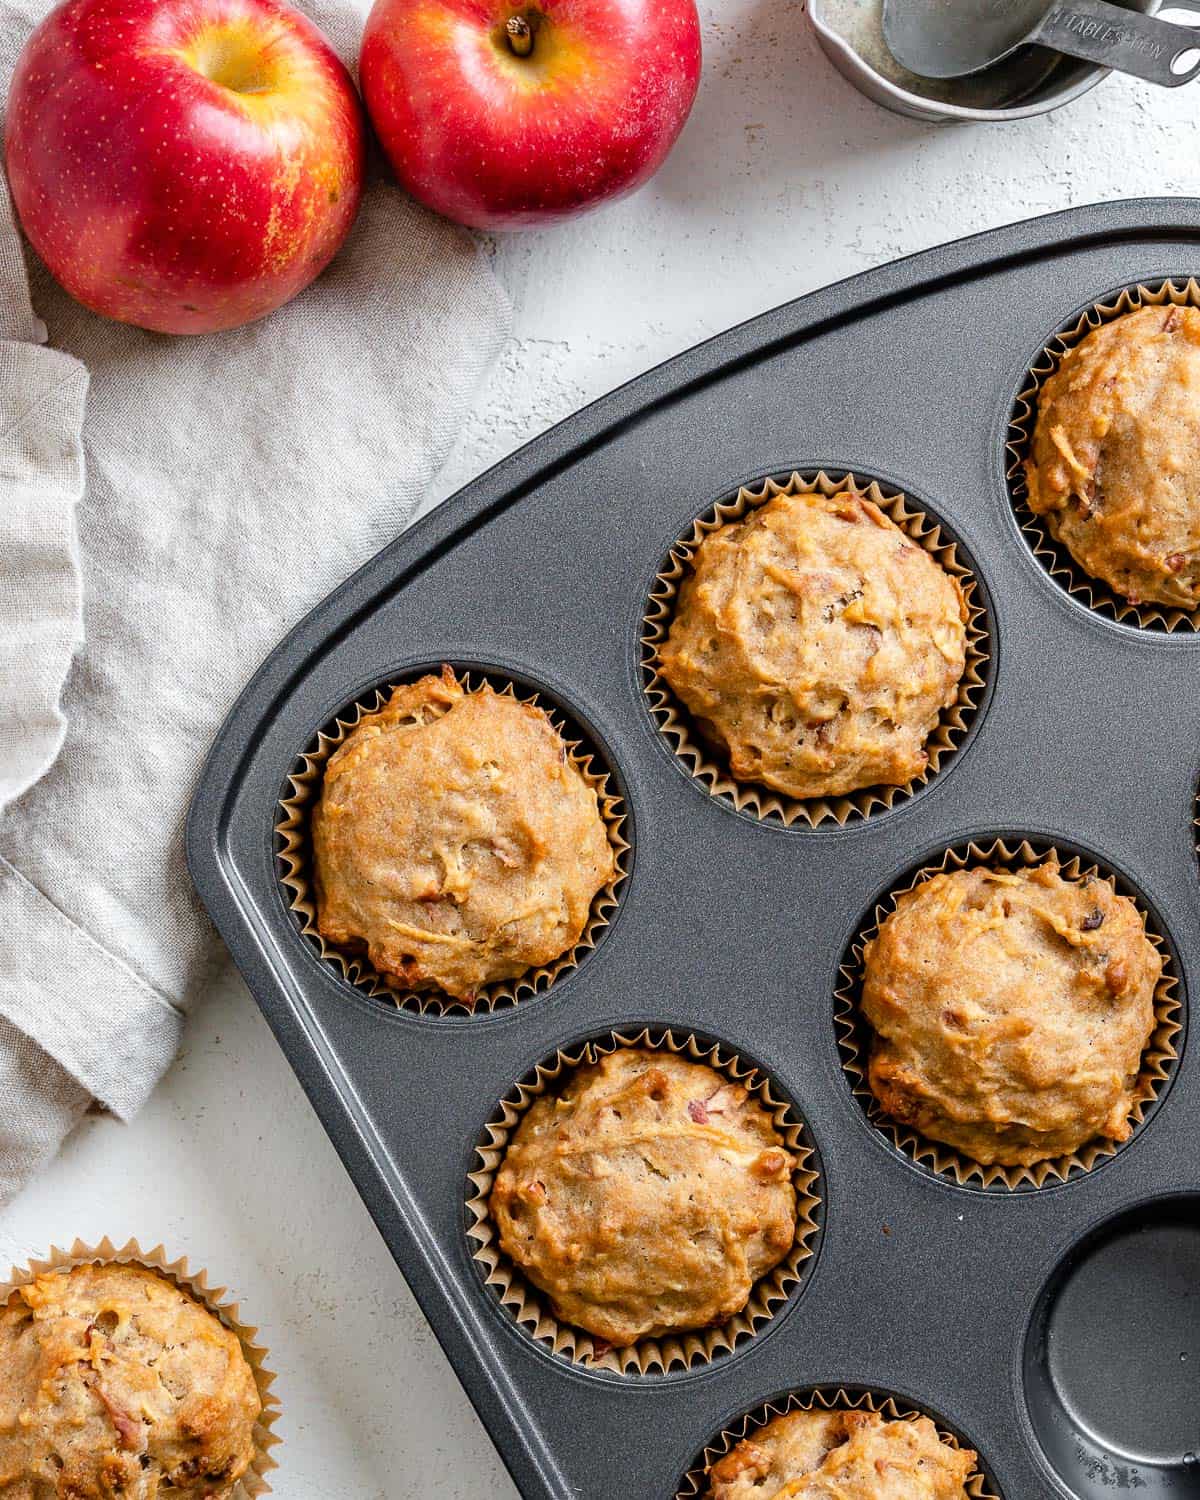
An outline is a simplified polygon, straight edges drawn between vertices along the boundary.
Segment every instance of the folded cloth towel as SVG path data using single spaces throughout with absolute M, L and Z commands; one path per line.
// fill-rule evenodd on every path
M 268 648 L 331 587 L 405 525 L 446 456 L 507 331 L 508 305 L 471 238 L 421 210 L 380 178 L 369 187 L 357 225 L 335 264 L 296 301 L 255 326 L 179 340 L 103 321 L 72 302 L 23 250 L 5 205 L 0 217 L 0 826 L 0 1203 L 46 1161 L 91 1100 L 127 1119 L 141 1106 L 175 1053 L 184 1014 L 209 972 L 215 944 L 184 868 L 183 824 L 190 791 L 208 745 L 235 696 Z M 7 78 L 44 0 L 0 0 L 0 67 Z M 363 15 L 330 3 L 304 6 L 348 62 L 356 51 Z

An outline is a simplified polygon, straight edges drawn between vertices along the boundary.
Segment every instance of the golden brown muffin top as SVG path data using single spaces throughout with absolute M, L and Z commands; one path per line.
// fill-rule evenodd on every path
M 1192 307 L 1144 307 L 1094 329 L 1067 353 L 1041 389 L 1026 472 L 1030 506 L 1083 569 L 1135 605 L 1147 601 L 1191 611 L 1200 605 L 1200 311 Z
M 1127 1139 L 1141 1059 L 1155 1026 L 1154 997 L 1163 962 L 1134 903 L 1100 877 L 1068 878 L 1051 862 L 1015 871 L 981 866 L 935 875 L 902 895 L 866 950 L 861 1009 L 874 1031 L 867 1081 L 888 1115 L 984 1164 L 1025 1165 L 1071 1153 L 1097 1137 L 1119 1142 Z
M 976 1468 L 977 1455 L 969 1449 L 957 1449 L 942 1441 L 930 1419 L 889 1420 L 869 1411 L 796 1411 L 775 1418 L 739 1444 L 711 1468 L 710 1500 L 852 1500 L 964 1500 L 966 1483 Z
M 569 757 L 567 745 L 542 708 L 496 692 L 487 683 L 469 694 L 446 668 L 393 691 L 385 707 L 364 716 L 329 759 L 312 827 L 320 933 L 335 946 L 365 947 L 375 970 L 411 990 L 436 989 L 467 1003 L 488 983 L 513 978 L 556 959 L 576 945 L 589 919 L 592 900 L 614 877 L 615 856 L 594 789 Z
M 217 1317 L 165 1278 L 136 1266 L 104 1263 L 44 1274 L 13 1291 L 0 1311 L 0 1494 L 14 1492 L 39 1500 L 151 1500 L 164 1490 L 194 1500 L 224 1500 L 248 1469 L 254 1454 L 253 1428 L 262 1408 L 255 1380 L 237 1338 Z
M 923 773 L 928 763 L 926 743 L 942 712 L 955 703 L 966 662 L 967 609 L 959 582 L 866 497 L 846 493 L 781 495 L 704 537 L 695 550 L 660 657 L 662 676 L 690 711 L 701 732 L 725 754 L 734 779 L 760 783 L 796 799 L 835 796 L 878 785 L 905 786 Z
M 490 1206 L 504 1252 L 550 1300 L 556 1316 L 619 1348 L 645 1338 L 717 1324 L 744 1309 L 755 1282 L 784 1258 L 795 1241 L 797 1210 L 792 1174 L 795 1164 L 763 1103 L 715 1070 L 664 1051 L 623 1048 L 575 1071 L 559 1094 L 536 1098 L 514 1131 L 492 1189 Z

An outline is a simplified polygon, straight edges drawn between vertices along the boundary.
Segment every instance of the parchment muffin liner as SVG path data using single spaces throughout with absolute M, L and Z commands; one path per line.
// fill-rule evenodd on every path
M 1200 858 L 1200 786 L 1198 786 L 1195 798 L 1194 805 L 1193 828 L 1195 829 L 1194 840 L 1195 847 L 1198 858 Z
M 276 1376 L 268 1367 L 269 1352 L 258 1340 L 258 1329 L 242 1321 L 238 1304 L 228 1299 L 225 1287 L 210 1285 L 207 1271 L 190 1269 L 187 1258 L 170 1259 L 162 1244 L 145 1251 L 134 1238 L 117 1248 L 107 1236 L 94 1246 L 78 1239 L 67 1249 L 51 1246 L 45 1257 L 12 1268 L 6 1280 L 0 1282 L 0 1306 L 4 1306 L 12 1292 L 47 1273 L 60 1273 L 86 1264 L 129 1264 L 160 1274 L 210 1311 L 237 1338 L 251 1371 L 261 1400 L 261 1413 L 253 1428 L 254 1457 L 248 1470 L 231 1492 L 231 1500 L 255 1500 L 273 1489 L 266 1476 L 279 1466 L 272 1453 L 282 1440 L 273 1429 L 280 1415 L 280 1404 L 272 1389 Z
M 941 1420 L 898 1396 L 863 1388 L 825 1385 L 804 1389 L 764 1403 L 750 1411 L 715 1437 L 680 1483 L 674 1500 L 701 1500 L 709 1494 L 709 1474 L 712 1467 L 742 1441 L 776 1418 L 797 1410 L 808 1411 L 861 1410 L 880 1414 L 888 1420 L 912 1420 L 928 1415 L 937 1428 L 940 1438 L 955 1450 L 970 1446 Z M 965 1485 L 966 1493 L 974 1500 L 1001 1500 L 999 1490 L 982 1469 L 977 1469 Z
M 1034 1190 L 1078 1177 L 1119 1152 L 1129 1143 L 1098 1139 L 1071 1153 L 1027 1166 L 981 1164 L 944 1143 L 933 1141 L 886 1115 L 870 1088 L 866 1073 L 873 1030 L 860 1009 L 865 947 L 896 907 L 897 898 L 937 874 L 982 865 L 1016 870 L 1057 862 L 1065 879 L 1095 875 L 1113 881 L 1118 892 L 1132 899 L 1142 917 L 1145 931 L 1163 958 L 1164 967 L 1154 995 L 1155 1026 L 1143 1055 L 1130 1120 L 1135 1134 L 1160 1096 L 1177 1060 L 1176 1040 L 1182 1029 L 1179 983 L 1171 947 L 1155 928 L 1140 893 L 1116 871 L 1093 858 L 1060 852 L 1052 843 L 1024 838 L 997 838 L 989 843 L 968 842 L 948 848 L 941 859 L 923 866 L 877 901 L 870 921 L 855 935 L 839 968 L 840 979 L 834 994 L 834 1015 L 840 1058 L 852 1091 L 872 1124 L 901 1152 L 923 1168 L 958 1185 L 1004 1192 Z
M 521 976 L 482 987 L 472 1003 L 435 989 L 414 991 L 375 969 L 365 953 L 330 943 L 318 932 L 316 896 L 312 877 L 310 819 L 320 795 L 327 761 L 364 717 L 384 707 L 394 687 L 418 680 L 438 668 L 424 667 L 373 688 L 339 712 L 332 724 L 320 730 L 313 745 L 303 753 L 288 778 L 275 825 L 281 886 L 303 936 L 346 981 L 361 992 L 417 1014 L 470 1015 L 505 1010 L 527 997 L 547 991 L 560 976 L 574 969 L 597 942 L 615 913 L 621 888 L 628 874 L 627 808 L 597 748 L 584 741 L 581 730 L 567 721 L 559 706 L 535 690 L 524 690 L 498 672 L 452 668 L 459 683 L 470 693 L 486 682 L 496 691 L 544 711 L 566 743 L 570 761 L 594 791 L 615 857 L 615 876 L 594 896 L 588 920 L 577 944 L 553 962 L 531 969 Z
M 632 1032 L 616 1031 L 563 1048 L 531 1071 L 506 1094 L 485 1127 L 476 1149 L 476 1167 L 468 1174 L 467 1233 L 472 1256 L 488 1288 L 523 1331 L 554 1354 L 583 1368 L 633 1376 L 690 1369 L 729 1353 L 757 1334 L 799 1289 L 807 1263 L 816 1252 L 821 1226 L 821 1178 L 816 1151 L 805 1123 L 789 1099 L 772 1087 L 770 1077 L 721 1043 L 700 1038 L 692 1033 L 648 1026 Z M 798 1160 L 793 1176 L 797 1213 L 794 1245 L 782 1261 L 755 1284 L 746 1308 L 721 1326 L 640 1341 L 617 1349 L 583 1330 L 557 1320 L 546 1299 L 500 1249 L 498 1231 L 490 1214 L 489 1195 L 513 1133 L 532 1103 L 576 1070 L 622 1048 L 662 1050 L 710 1067 L 735 1084 L 743 1085 L 769 1112 L 786 1147 Z
M 741 487 L 732 499 L 716 503 L 700 515 L 669 552 L 651 587 L 642 621 L 641 656 L 643 690 L 656 725 L 693 777 L 713 796 L 764 821 L 815 828 L 830 823 L 840 826 L 887 810 L 907 799 L 932 779 L 964 741 L 983 696 L 992 646 L 988 616 L 976 574 L 960 559 L 961 546 L 943 533 L 943 527 L 902 492 L 851 472 L 820 470 L 777 478 L 770 475 L 756 485 Z M 827 497 L 848 492 L 872 502 L 961 584 L 968 611 L 965 668 L 954 704 L 944 710 L 927 741 L 928 763 L 922 773 L 904 786 L 867 788 L 842 797 L 795 799 L 757 783 L 734 780 L 717 749 L 700 736 L 690 713 L 661 674 L 659 651 L 669 632 L 680 588 L 699 544 L 709 535 L 779 496 L 819 493 Z
M 1126 314 L 1146 306 L 1200 306 L 1200 285 L 1194 277 L 1183 280 L 1168 279 L 1128 286 L 1091 305 L 1048 340 L 1031 365 L 1011 410 L 1006 438 L 1006 481 L 1017 522 L 1035 558 L 1060 587 L 1099 614 L 1128 625 L 1166 633 L 1200 631 L 1200 608 L 1189 611 L 1151 602 L 1135 605 L 1086 572 L 1063 545 L 1052 537 L 1043 519 L 1030 509 L 1024 466 L 1032 440 L 1041 388 L 1065 355 L 1091 331 Z

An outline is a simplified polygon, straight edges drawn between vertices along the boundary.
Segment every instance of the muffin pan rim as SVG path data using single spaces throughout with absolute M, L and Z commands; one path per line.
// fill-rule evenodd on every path
M 500 1346 L 479 1318 L 479 1309 L 452 1273 L 440 1280 L 443 1261 L 429 1223 L 409 1194 L 409 1165 L 402 1171 L 390 1158 L 369 1103 L 358 1097 L 347 1078 L 342 1044 L 355 1026 L 326 990 L 291 971 L 289 955 L 280 950 L 268 898 L 263 898 L 269 839 L 263 829 L 263 772 L 287 769 L 269 725 L 294 718 L 294 706 L 335 669 L 357 630 L 376 612 L 395 604 L 404 589 L 420 582 L 450 549 L 466 546 L 493 524 L 504 525 L 511 509 L 529 503 L 532 507 L 543 485 L 559 485 L 576 463 L 591 463 L 629 428 L 636 450 L 640 421 L 661 422 L 678 400 L 688 400 L 709 383 L 741 378 L 742 374 L 796 353 L 833 332 L 854 340 L 870 318 L 904 317 L 913 299 L 970 300 L 991 278 L 1015 278 L 1045 260 L 1061 281 L 1074 274 L 1070 267 L 1098 262 L 1113 270 L 1109 281 L 1137 279 L 1157 237 L 1187 245 L 1187 257 L 1200 245 L 1200 202 L 1182 198 L 1099 205 L 987 233 L 856 277 L 689 352 L 538 440 L 447 503 L 340 588 L 275 652 L 243 695 L 205 768 L 189 826 L 189 858 L 207 905 L 237 952 L 238 962 L 528 1500 L 555 1500 L 569 1488 L 563 1475 L 570 1473 L 577 1490 L 594 1500 L 595 1459 L 591 1446 L 564 1424 L 554 1387 Z M 982 1453 L 997 1465 L 1005 1486 L 1044 1500 L 1051 1493 L 1024 1446 L 1006 1434 L 1001 1444 L 988 1436 L 1002 1418 L 1011 1430 L 1010 1390 L 989 1388 L 997 1401 L 981 1404 L 992 1364 L 974 1362 L 949 1400 L 946 1378 L 933 1369 L 898 1370 L 895 1353 L 886 1344 L 873 1349 L 865 1360 L 823 1351 L 819 1363 L 851 1383 L 916 1390 L 933 1409 L 961 1409 Z M 996 548 L 1009 555 L 1013 550 L 995 531 L 1007 531 L 1005 487 L 996 494 L 992 468 L 998 443 L 985 450 L 985 414 L 980 413 L 971 446 L 980 445 L 980 462 L 985 467 L 970 498 L 969 532 L 976 557 L 991 557 L 988 576 L 995 592 L 1003 575 L 1042 619 L 1048 612 L 1062 615 L 1062 629 L 1073 641 L 1085 637 L 1074 617 L 1093 618 L 1088 610 L 1050 610 L 1051 592 L 1020 577 L 1029 570 L 1014 564 L 997 573 Z M 652 1400 L 659 1442 L 638 1453 L 639 1472 L 651 1476 L 662 1465 L 663 1444 L 678 1442 L 681 1432 L 693 1453 L 713 1424 L 705 1414 L 727 1403 L 728 1385 L 689 1386 L 690 1416 L 681 1417 L 678 1398 L 665 1381 L 641 1399 Z M 628 759 L 636 758 L 644 774 L 630 781 L 631 799 L 640 818 L 640 847 L 649 856 L 639 881 L 640 903 L 653 893 L 653 840 L 661 830 L 650 795 L 667 791 L 635 735 L 647 741 L 651 732 L 626 724 L 609 742 Z M 804 1329 L 791 1319 L 778 1340 L 763 1340 L 754 1352 L 754 1383 L 761 1389 L 780 1389 L 779 1362 L 815 1320 L 819 1329 L 827 1291 L 836 1289 L 836 1257 L 823 1258 L 820 1296 L 805 1309 Z M 827 1108 L 807 1115 L 823 1146 L 828 1143 L 831 1216 L 851 1212 L 845 1194 L 837 1195 L 847 1157 L 860 1158 L 872 1182 L 883 1178 Z M 487 1032 L 489 1044 L 510 1048 L 516 1026 L 552 1043 L 551 1027 L 562 1019 L 537 1006 L 508 1012 Z M 1002 716 L 990 715 L 962 794 L 994 768 L 990 740 L 1004 741 Z M 915 805 L 907 814 L 938 830 L 963 798 L 950 781 L 944 803 Z M 864 855 L 883 852 L 889 864 L 900 832 L 882 818 L 869 836 L 856 830 Z M 976 1232 L 960 1240 L 959 1254 L 970 1260 L 975 1239 L 993 1224 L 1005 1232 L 986 1204 L 970 1206 L 967 1217 Z M 1174 927 L 1183 908 L 1172 884 L 1165 901 L 1158 881 L 1143 882 Z M 1164 853 L 1150 862 L 1157 871 L 1169 863 L 1173 881 L 1183 845 L 1172 821 Z M 911 475 L 917 494 L 922 486 L 923 458 L 892 454 L 886 467 Z M 778 1076 L 809 1101 L 812 1069 L 788 1065 Z M 748 1051 L 779 1057 L 753 1011 Z M 614 945 L 608 945 L 606 973 L 591 970 L 610 986 L 621 977 Z M 1091 632 L 1144 646 L 1148 632 Z M 849 844 L 829 843 L 823 850 L 833 862 L 852 858 Z M 925 1183 L 918 1181 L 909 1190 L 922 1213 L 930 1211 Z M 1130 1176 L 1115 1165 L 1103 1192 L 1119 1191 Z M 1057 1194 L 1035 1195 L 1047 1205 L 1046 1222 L 1058 1224 Z M 1033 1224 L 1029 1194 L 1008 1218 Z M 991 422 L 1005 392 L 988 377 Z M 439 1027 L 413 1023 L 408 1038 L 416 1045 Z M 594 987 L 581 981 L 572 998 L 590 1023 L 584 999 Z M 588 1382 L 584 1408 L 609 1409 L 594 1394 L 599 1382 Z M 779 865 L 770 848 L 788 841 L 759 840 L 766 866 Z M 1190 1089 L 1182 1100 L 1176 1083 L 1173 1108 L 1194 1114 Z M 1019 623 L 1000 597 L 999 629 Z M 1185 944 L 1185 972 L 1199 961 L 1194 942 Z M 684 990 L 676 991 L 689 1025 L 697 1024 Z M 1161 1182 L 1174 1181 L 1150 1143 Z M 893 1255 L 904 1258 L 903 1235 L 888 1247 Z M 581 691 L 575 699 L 595 710 L 598 700 Z M 1133 653 L 1118 654 L 1126 668 L 1139 668 Z M 1019 665 L 1020 631 L 1015 633 L 1012 665 Z M 877 1275 L 883 1262 L 864 1246 Z M 1079 1185 L 1100 1201 L 1095 1182 Z M 482 1069 L 494 1047 L 480 1048 Z M 829 451 L 826 442 L 807 443 L 814 451 Z M 537 1404 L 529 1406 L 519 1397 L 527 1389 Z M 1192 840 L 1187 842 L 1189 872 L 1193 871 Z M 1140 869 L 1130 848 L 1123 859 Z M 809 856 L 790 840 L 798 860 Z M 613 723 L 603 714 L 596 715 L 608 731 Z M 956 817 L 952 837 L 959 837 L 962 821 Z M 831 1127 L 848 1140 L 828 1139 Z M 1172 648 L 1154 653 L 1165 663 Z M 957 526 L 963 525 L 958 509 L 951 508 Z M 811 1370 L 811 1353 L 798 1361 Z M 577 1398 L 581 1383 L 569 1382 Z

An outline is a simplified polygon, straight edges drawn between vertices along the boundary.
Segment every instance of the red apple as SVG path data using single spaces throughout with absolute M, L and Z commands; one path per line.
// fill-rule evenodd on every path
M 361 193 L 365 126 L 350 76 L 317 28 L 281 0 L 66 0 L 35 29 L 18 61 L 9 98 L 6 132 L 7 172 L 20 223 L 49 270 L 76 299 L 105 316 L 168 333 L 194 333 L 229 328 L 263 316 L 307 286 L 335 254 L 354 220 Z
M 538 0 L 522 5 L 510 0 L 376 0 L 364 36 L 359 74 L 368 111 L 400 181 L 420 201 L 453 219 L 479 228 L 506 229 L 547 223 L 636 189 L 659 168 L 687 118 L 697 89 L 702 54 L 695 0 Z

